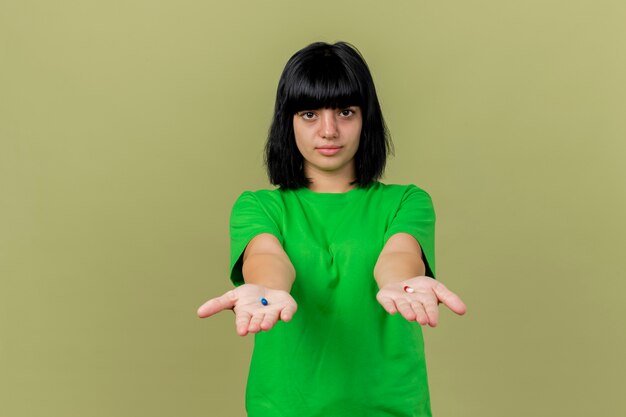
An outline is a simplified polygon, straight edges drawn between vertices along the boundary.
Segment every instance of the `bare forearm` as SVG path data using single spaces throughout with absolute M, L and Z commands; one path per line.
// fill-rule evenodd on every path
M 268 288 L 283 290 L 289 293 L 295 279 L 295 270 L 289 259 L 276 254 L 266 253 L 250 255 L 245 261 L 242 270 L 244 282 L 264 286 Z
M 414 253 L 410 252 L 392 252 L 394 253 L 383 254 L 380 256 L 374 270 L 374 276 L 379 288 L 391 283 L 398 282 L 418 276 L 423 276 L 425 273 L 425 265 L 421 258 Z

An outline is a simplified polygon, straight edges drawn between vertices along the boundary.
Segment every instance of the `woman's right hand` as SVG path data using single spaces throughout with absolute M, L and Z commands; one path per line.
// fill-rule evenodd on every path
M 209 300 L 199 307 L 197 313 L 200 318 L 208 317 L 226 309 L 232 309 L 236 316 L 236 331 L 241 337 L 251 333 L 256 333 L 269 330 L 276 324 L 279 319 L 286 322 L 290 321 L 297 310 L 297 304 L 291 295 L 287 291 L 273 289 L 253 284 L 244 284 L 227 292 L 221 296 Z M 268 304 L 263 306 L 262 298 L 266 299 Z

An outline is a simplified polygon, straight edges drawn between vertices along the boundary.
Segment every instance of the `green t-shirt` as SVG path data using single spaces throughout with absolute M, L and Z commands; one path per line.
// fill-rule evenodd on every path
M 261 233 L 270 233 L 278 238 L 296 270 L 296 277 L 291 293 L 298 305 L 298 310 L 289 323 L 279 321 L 269 332 L 257 332 L 247 384 L 246 407 L 249 417 L 345 417 L 349 416 L 388 417 L 418 417 L 431 416 L 426 367 L 421 326 L 416 322 L 409 322 L 398 313 L 390 316 L 375 299 L 378 288 L 372 271 L 388 238 L 397 233 L 405 232 L 416 238 L 422 248 L 427 276 L 435 277 L 434 234 L 435 215 L 429 194 L 414 185 L 399 185 L 376 182 L 366 188 L 356 188 L 344 193 L 317 193 L 305 188 L 294 190 L 275 189 L 243 192 L 233 206 L 230 222 L 231 244 L 231 280 L 236 286 L 244 284 L 241 269 L 243 252 L 251 239 Z

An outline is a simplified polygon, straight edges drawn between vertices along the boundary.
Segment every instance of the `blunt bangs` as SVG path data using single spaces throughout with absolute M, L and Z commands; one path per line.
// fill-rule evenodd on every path
M 285 85 L 284 94 L 285 110 L 289 113 L 293 114 L 299 111 L 323 108 L 344 108 L 350 106 L 363 106 L 365 102 L 364 95 L 356 78 L 340 60 L 333 56 L 318 54 L 311 54 L 314 56 L 306 57 L 294 67 L 292 83 Z

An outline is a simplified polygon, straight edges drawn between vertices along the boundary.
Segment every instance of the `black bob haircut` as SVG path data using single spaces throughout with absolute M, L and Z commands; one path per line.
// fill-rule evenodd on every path
M 345 108 L 351 106 L 360 106 L 362 114 L 362 125 L 359 146 L 355 156 L 356 180 L 350 184 L 356 184 L 360 187 L 366 187 L 383 176 L 388 153 L 393 154 L 393 145 L 380 106 L 371 74 L 365 61 L 358 50 L 348 42 L 338 42 L 334 44 L 315 42 L 297 52 L 289 59 L 283 71 L 278 84 L 274 113 L 265 148 L 265 163 L 270 182 L 285 189 L 296 189 L 310 185 L 310 179 L 305 177 L 302 156 L 296 145 L 293 124 L 293 117 L 298 111 L 325 108 Z

